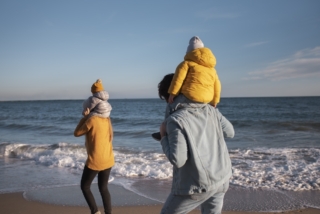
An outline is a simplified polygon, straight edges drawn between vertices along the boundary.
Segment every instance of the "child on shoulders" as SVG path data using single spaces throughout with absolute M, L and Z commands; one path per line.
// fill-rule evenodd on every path
M 173 103 L 174 99 L 177 95 L 182 94 L 191 101 L 203 103 L 209 103 L 213 106 L 216 107 L 220 100 L 221 86 L 219 78 L 217 73 L 215 69 L 216 61 L 215 57 L 209 48 L 203 46 L 204 45 L 198 36 L 195 36 L 190 39 L 186 54 L 183 61 L 177 67 L 174 75 L 173 80 L 168 91 L 170 95 L 168 102 Z
M 91 114 L 88 116 L 93 116 L 95 115 L 101 117 L 108 118 L 110 115 L 112 108 L 110 104 L 108 102 L 109 96 L 108 92 L 104 90 L 101 79 L 98 79 L 92 86 L 91 88 L 92 96 L 91 96 L 83 102 L 83 110 L 82 114 L 85 116 L 89 114 Z
M 165 118 L 175 111 L 178 103 L 208 103 L 214 107 L 220 102 L 221 84 L 217 73 L 215 69 L 216 59 L 211 50 L 205 46 L 198 36 L 195 36 L 190 39 L 186 54 L 184 57 L 184 61 L 177 66 L 173 79 L 169 88 L 168 93 L 170 94 L 166 111 Z M 152 137 L 160 141 L 160 133 L 153 133 Z

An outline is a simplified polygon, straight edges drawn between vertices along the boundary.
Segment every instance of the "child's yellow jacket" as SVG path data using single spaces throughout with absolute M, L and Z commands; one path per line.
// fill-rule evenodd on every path
M 88 156 L 86 163 L 87 167 L 93 170 L 99 171 L 107 169 L 114 165 L 114 156 L 112 143 L 113 133 L 112 125 L 110 119 L 111 118 L 104 118 L 96 116 L 89 117 L 85 117 L 81 119 L 74 132 L 74 136 L 78 137 L 79 136 L 85 135 L 85 144 Z
M 217 73 L 215 69 L 216 61 L 215 57 L 209 48 L 199 48 L 185 54 L 184 61 L 177 66 L 172 82 L 169 89 L 168 93 L 175 95 L 181 93 L 187 97 L 187 98 L 196 102 L 209 103 L 215 105 L 220 102 L 221 85 Z

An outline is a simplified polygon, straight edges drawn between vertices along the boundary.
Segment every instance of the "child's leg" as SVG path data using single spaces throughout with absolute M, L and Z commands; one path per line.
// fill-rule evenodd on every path
M 169 104 L 169 102 L 167 105 L 165 115 L 165 119 L 174 112 L 180 108 L 183 108 L 183 105 L 181 104 L 197 103 L 189 99 L 182 94 L 178 94 L 180 95 L 176 96 L 173 102 L 174 103 Z

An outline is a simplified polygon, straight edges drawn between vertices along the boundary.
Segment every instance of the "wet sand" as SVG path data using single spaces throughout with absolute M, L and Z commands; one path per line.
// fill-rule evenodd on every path
M 70 206 L 56 205 L 33 201 L 25 199 L 22 192 L 18 193 L 12 193 L 0 194 L 0 207 L 1 213 L 10 214 L 34 214 L 38 213 L 45 214 L 89 214 L 89 209 L 85 206 Z M 160 212 L 162 205 L 151 205 L 133 206 L 113 206 L 113 214 L 155 214 Z M 303 209 L 294 211 L 282 212 L 280 213 L 297 214 L 320 214 L 320 210 L 318 209 L 306 208 L 308 209 Z M 227 211 L 223 211 L 224 214 L 261 214 L 262 212 L 249 212 Z M 200 214 L 200 210 L 195 210 L 189 213 L 193 214 Z M 270 214 L 275 212 L 264 212 L 262 214 Z M 104 211 L 102 207 L 100 207 L 100 211 Z

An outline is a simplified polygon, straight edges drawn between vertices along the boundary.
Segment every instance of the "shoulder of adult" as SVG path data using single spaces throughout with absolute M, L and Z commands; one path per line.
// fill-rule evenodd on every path
M 212 111 L 216 116 L 217 117 L 220 119 L 220 118 L 224 116 L 223 115 L 219 110 L 219 109 L 214 107 L 209 104 L 208 105 L 208 106 L 211 112 Z
M 169 123 L 171 122 L 176 123 L 180 126 L 182 126 L 182 121 L 186 121 L 186 118 L 188 118 L 188 110 L 185 108 L 181 108 L 183 109 L 180 109 L 174 112 L 168 117 L 166 118 L 166 122 Z
M 97 116 L 92 114 L 91 112 L 87 117 L 86 121 L 84 122 L 87 124 L 91 124 L 93 120 L 94 121 L 97 117 Z

